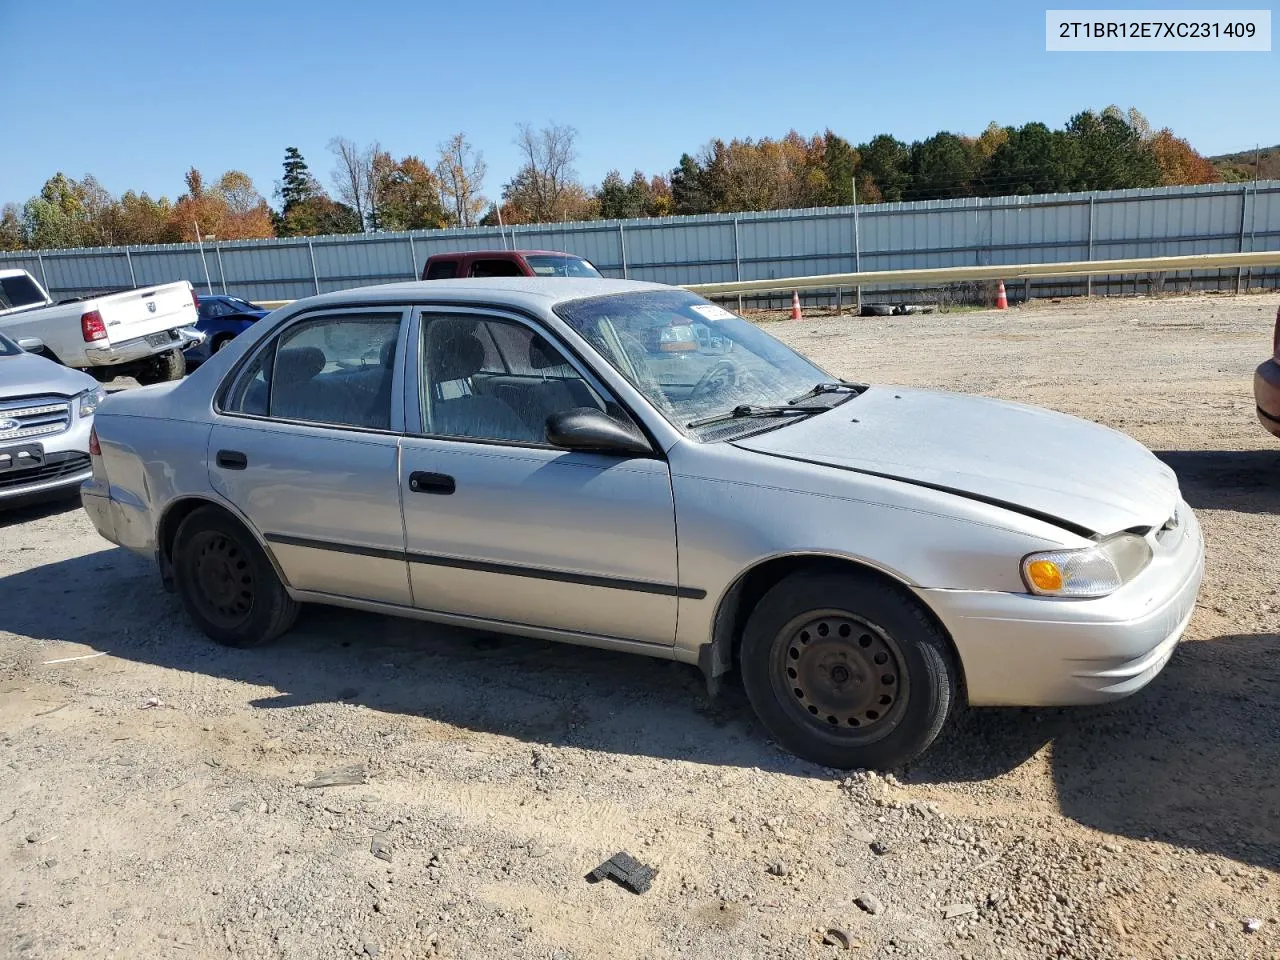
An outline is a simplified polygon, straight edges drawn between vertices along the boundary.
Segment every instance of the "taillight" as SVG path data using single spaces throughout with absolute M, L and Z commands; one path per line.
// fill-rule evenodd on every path
M 92 342 L 107 338 L 107 332 L 100 312 L 95 310 L 83 314 L 81 318 L 82 335 L 85 342 Z
M 1280 363 L 1280 307 L 1277 311 L 1275 326 L 1273 334 L 1273 357 Z
M 191 289 L 191 296 L 193 305 L 198 312 L 200 304 L 199 298 L 193 286 Z
M 95 456 L 101 456 L 101 449 L 95 425 L 91 430 L 89 437 L 89 442 L 88 446 L 90 455 Z

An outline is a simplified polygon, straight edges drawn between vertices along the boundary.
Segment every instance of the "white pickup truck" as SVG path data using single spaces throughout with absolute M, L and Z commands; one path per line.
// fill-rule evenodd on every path
M 83 369 L 104 383 L 118 376 L 132 376 L 143 385 L 182 378 L 186 370 L 182 351 L 202 341 L 204 335 L 193 329 L 197 319 L 197 300 L 192 286 L 187 280 L 56 303 L 26 270 L 0 270 L 0 330 L 13 339 L 38 338 L 43 344 L 42 354 L 66 366 Z

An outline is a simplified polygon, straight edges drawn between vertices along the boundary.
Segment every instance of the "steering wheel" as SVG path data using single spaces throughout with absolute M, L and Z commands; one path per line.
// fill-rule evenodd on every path
M 727 387 L 736 386 L 739 381 L 739 371 L 735 364 L 726 359 L 722 359 L 706 370 L 690 391 L 689 399 L 696 400 L 711 396 L 723 390 Z

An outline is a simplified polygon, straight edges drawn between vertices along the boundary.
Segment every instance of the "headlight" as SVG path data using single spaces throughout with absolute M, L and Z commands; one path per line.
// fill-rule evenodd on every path
M 100 386 L 83 392 L 78 395 L 78 416 L 83 417 L 90 416 L 95 412 L 107 395 L 105 390 Z
M 1029 555 L 1022 560 L 1022 576 L 1030 592 L 1038 595 L 1085 598 L 1106 596 L 1118 589 L 1144 569 L 1152 557 L 1151 548 L 1144 538 L 1134 534 L 1121 534 L 1086 548 L 1049 551 Z

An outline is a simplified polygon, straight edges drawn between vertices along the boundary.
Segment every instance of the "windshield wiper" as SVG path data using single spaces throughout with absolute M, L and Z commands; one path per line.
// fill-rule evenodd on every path
M 827 406 L 761 406 L 742 404 L 726 412 L 690 421 L 685 425 L 688 429 L 743 418 L 762 418 L 825 412 L 831 408 Z
M 867 385 L 863 384 L 840 380 L 841 381 L 821 382 L 817 384 L 808 391 L 788 401 L 792 405 L 806 399 L 823 394 L 847 391 L 859 393 L 867 389 Z

